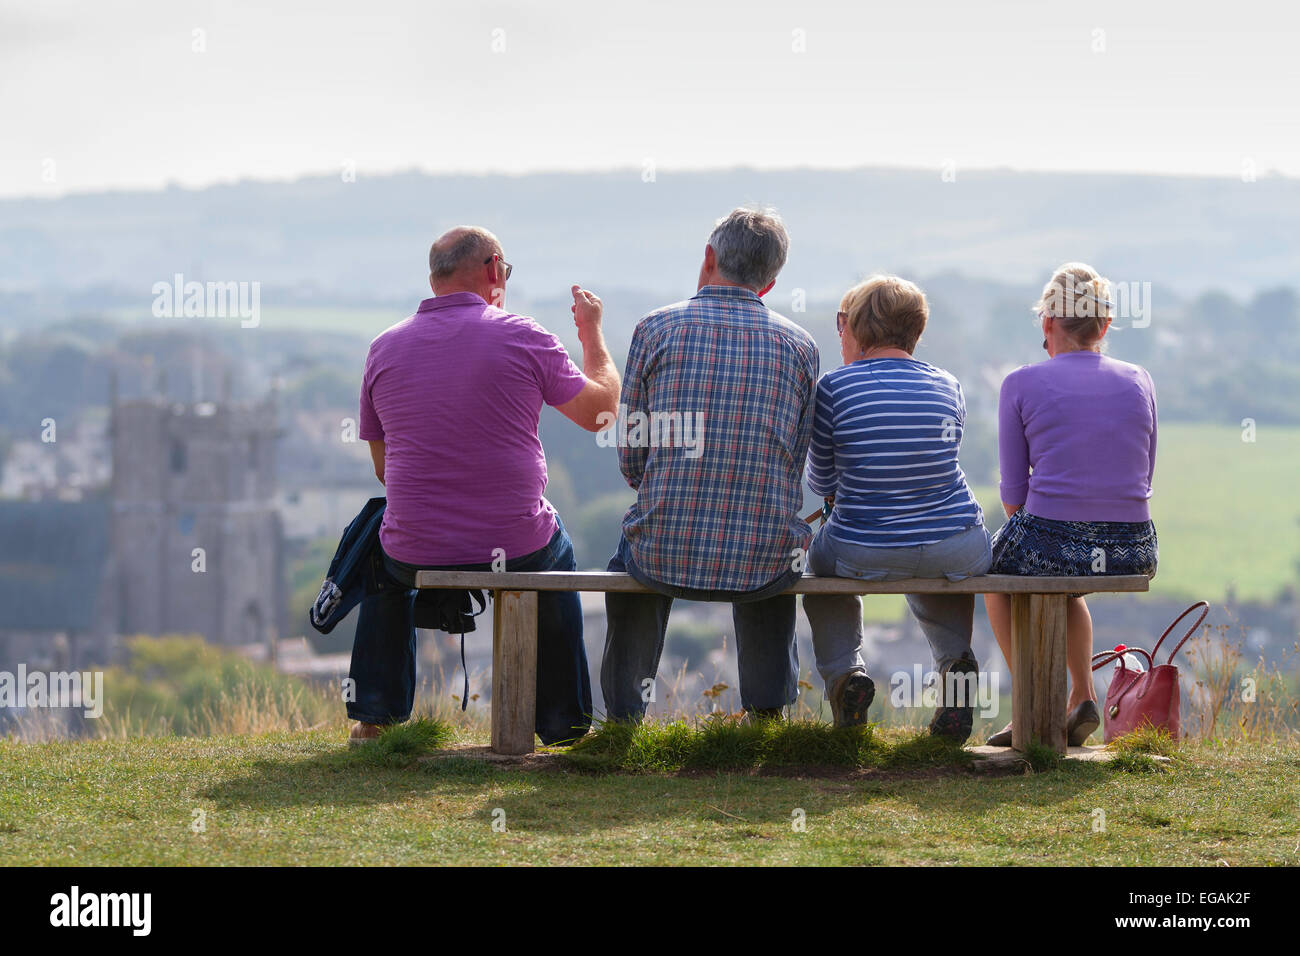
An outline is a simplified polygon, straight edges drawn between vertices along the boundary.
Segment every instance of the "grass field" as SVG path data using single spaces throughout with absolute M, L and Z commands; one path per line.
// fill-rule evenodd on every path
M 1160 538 L 1160 570 L 1152 585 L 1153 592 L 1221 599 L 1230 585 L 1240 599 L 1275 598 L 1282 587 L 1300 578 L 1300 497 L 1295 486 L 1300 475 L 1300 428 L 1277 428 L 1261 424 L 1254 443 L 1244 442 L 1240 428 L 1199 425 L 1169 425 L 1161 427 L 1151 512 Z
M 590 771 L 553 755 L 528 768 L 496 766 L 464 756 L 423 758 L 414 733 L 388 752 L 347 750 L 340 730 L 231 737 L 68 741 L 34 744 L 0 741 L 0 865 L 465 864 L 849 864 L 1300 865 L 1300 745 L 1186 745 L 1166 769 L 1151 769 L 1149 758 L 1110 765 L 1072 764 L 1045 772 L 990 777 L 940 755 L 911 768 L 822 769 L 814 776 L 790 769 L 646 774 Z

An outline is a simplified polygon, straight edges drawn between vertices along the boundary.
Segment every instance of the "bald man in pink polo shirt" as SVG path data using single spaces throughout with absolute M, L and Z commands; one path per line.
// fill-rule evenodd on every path
M 575 570 L 573 549 L 558 515 L 545 497 L 546 461 L 536 427 L 542 404 L 552 405 L 585 430 L 598 431 L 601 413 L 615 415 L 621 382 L 601 332 L 602 303 L 596 295 L 573 285 L 573 313 L 583 351 L 583 367 L 579 370 L 557 338 L 531 318 L 505 311 L 505 289 L 512 269 L 496 236 L 484 229 L 462 225 L 441 236 L 430 250 L 430 282 L 434 297 L 423 301 L 415 314 L 382 333 L 369 346 L 360 396 L 360 436 L 369 442 L 377 478 L 384 484 L 388 501 L 379 537 L 389 575 L 409 589 L 422 568 L 489 570 L 502 553 L 510 571 Z M 408 592 L 396 587 L 390 594 L 363 603 L 350 670 L 357 696 L 348 706 L 353 740 L 373 739 L 381 725 L 407 720 L 414 702 L 415 642 Z M 545 744 L 571 740 L 584 734 L 591 721 L 591 693 L 578 596 L 570 591 L 539 594 L 537 732 Z

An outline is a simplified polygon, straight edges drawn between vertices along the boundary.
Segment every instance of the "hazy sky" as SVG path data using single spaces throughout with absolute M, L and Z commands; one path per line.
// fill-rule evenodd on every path
M 1300 177 L 1300 6 L 1281 2 L 889 2 L 520 2 L 152 0 L 120 1 L 0 0 L 0 195 L 13 196 L 334 173 L 353 163 L 358 175 L 404 169 L 474 172 L 635 167 L 673 168 L 894 165 L 928 167 L 1140 171 L 1240 176 L 1244 165 Z

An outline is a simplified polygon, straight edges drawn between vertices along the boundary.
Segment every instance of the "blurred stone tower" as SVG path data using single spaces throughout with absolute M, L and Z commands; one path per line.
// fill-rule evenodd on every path
M 277 400 L 274 392 L 260 403 L 208 402 L 175 403 L 159 397 L 112 402 L 112 501 L 111 533 L 118 634 L 198 633 L 214 644 L 262 644 L 285 634 L 281 519 L 274 505 Z

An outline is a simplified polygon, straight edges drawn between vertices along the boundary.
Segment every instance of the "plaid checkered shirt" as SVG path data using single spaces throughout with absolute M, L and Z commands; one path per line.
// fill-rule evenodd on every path
M 622 389 L 620 418 L 626 418 L 626 433 L 618 441 L 621 472 L 638 496 L 624 517 L 623 530 L 636 564 L 649 578 L 673 586 L 705 590 L 750 591 L 768 585 L 791 568 L 797 549 L 807 549 L 812 530 L 798 515 L 803 503 L 802 474 L 811 437 L 819 359 L 818 348 L 808 331 L 766 307 L 754 291 L 732 286 L 706 286 L 690 299 L 649 313 L 637 326 L 630 346 Z

